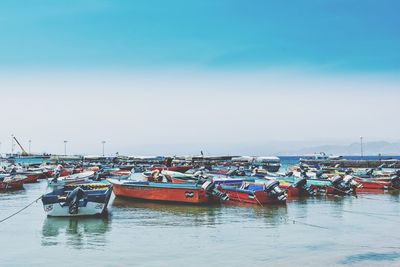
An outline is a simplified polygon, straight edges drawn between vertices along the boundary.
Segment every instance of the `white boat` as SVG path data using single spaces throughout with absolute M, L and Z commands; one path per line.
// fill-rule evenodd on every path
M 42 196 L 42 201 L 44 210 L 48 216 L 57 217 L 93 216 L 105 214 L 107 210 L 108 203 L 112 193 L 112 186 L 107 182 L 98 182 L 100 183 L 92 182 L 94 183 L 80 184 L 75 184 L 58 189 Z
M 48 185 L 54 187 L 58 187 L 74 183 L 81 182 L 86 182 L 93 178 L 95 173 L 92 171 L 84 171 L 86 172 L 79 173 L 61 177 L 55 178 L 49 178 L 48 181 Z

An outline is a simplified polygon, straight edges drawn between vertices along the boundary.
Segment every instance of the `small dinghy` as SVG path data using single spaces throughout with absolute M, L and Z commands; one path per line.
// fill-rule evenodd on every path
M 106 182 L 97 182 L 95 183 L 79 183 L 65 186 L 61 189 L 54 190 L 53 192 L 43 195 L 42 200 L 43 206 L 47 216 L 62 217 L 91 216 L 101 215 L 106 213 L 108 203 L 110 199 L 112 191 L 112 186 Z
M 94 177 L 94 172 L 92 171 L 87 171 L 85 172 L 79 173 L 61 177 L 49 178 L 48 181 L 48 185 L 52 187 L 59 187 L 70 184 L 81 182 L 87 182 L 92 178 Z

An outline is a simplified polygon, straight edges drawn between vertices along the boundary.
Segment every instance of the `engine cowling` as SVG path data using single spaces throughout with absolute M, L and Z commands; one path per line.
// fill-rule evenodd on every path
M 400 176 L 398 175 L 394 176 L 391 179 L 391 186 L 396 189 L 400 189 Z
M 284 191 L 279 187 L 279 181 L 269 181 L 269 182 L 265 184 L 265 188 L 264 190 L 269 198 L 274 198 L 279 201 L 285 201 L 286 199 L 286 195 Z
M 346 183 L 346 182 L 342 177 L 338 175 L 331 178 L 330 180 L 332 184 L 332 186 L 335 190 L 335 194 L 344 195 L 352 195 L 354 191 L 353 188 L 350 183 Z
M 217 187 L 215 183 L 211 181 L 207 181 L 203 183 L 201 187 L 203 188 L 205 192 L 209 195 L 218 197 L 221 201 L 225 201 L 229 200 L 229 198 L 228 194 L 225 193 L 220 191 Z
M 86 193 L 85 192 L 82 188 L 78 187 L 68 193 L 64 206 L 67 205 L 68 205 L 70 214 L 77 214 L 79 210 L 79 204 L 80 200 L 85 198 L 86 197 Z
M 292 186 L 299 189 L 301 194 L 303 195 L 314 196 L 316 195 L 316 192 L 308 186 L 307 185 L 307 179 L 303 177 L 303 178 L 298 179 L 294 182 Z

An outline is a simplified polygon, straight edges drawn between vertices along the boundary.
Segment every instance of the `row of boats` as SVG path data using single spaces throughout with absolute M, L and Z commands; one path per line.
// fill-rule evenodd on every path
M 290 167 L 285 173 L 273 172 L 258 167 L 242 165 L 242 166 L 227 165 L 195 168 L 187 165 L 175 166 L 156 165 L 148 167 L 143 173 L 131 176 L 135 168 L 128 169 L 114 164 L 86 165 L 82 163 L 70 163 L 53 165 L 43 164 L 39 166 L 26 168 L 14 165 L 10 165 L 0 170 L 0 185 L 3 190 L 18 189 L 22 188 L 24 183 L 35 182 L 39 179 L 46 179 L 50 192 L 41 197 L 44 209 L 48 216 L 88 216 L 105 214 L 113 192 L 116 197 L 126 198 L 144 201 L 156 201 L 189 204 L 236 203 L 245 203 L 263 206 L 268 205 L 285 205 L 286 202 L 299 197 L 315 197 L 328 194 L 343 196 L 354 196 L 361 192 L 378 193 L 400 189 L 400 170 L 390 170 L 380 167 L 373 169 L 354 169 L 335 167 L 310 166 L 301 164 Z

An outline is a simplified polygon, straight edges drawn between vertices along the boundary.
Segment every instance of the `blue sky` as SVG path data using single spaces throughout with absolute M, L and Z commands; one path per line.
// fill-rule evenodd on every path
M 3 110 L 12 110 L 12 116 L 3 116 L 0 134 L 1 152 L 9 151 L 10 134 L 15 134 L 25 146 L 30 138 L 35 152 L 63 153 L 63 140 L 69 140 L 70 153 L 101 153 L 101 140 L 107 140 L 107 153 L 120 152 L 126 154 L 194 154 L 202 150 L 206 153 L 256 154 L 263 155 L 291 149 L 292 144 L 346 144 L 358 141 L 361 134 L 366 142 L 376 140 L 399 141 L 400 126 L 392 114 L 399 114 L 398 101 L 400 94 L 400 1 L 307 0 L 285 1 L 203 0 L 199 1 L 179 0 L 89 0 L 2 0 L 0 4 L 0 105 Z M 257 152 L 253 149 L 259 145 L 265 144 Z
M 4 0 L 0 2 L 0 65 L 4 67 L 29 68 L 112 68 L 123 69 L 164 68 L 213 70 L 238 69 L 301 68 L 331 72 L 398 72 L 400 68 L 400 29 L 400 1 L 364 1 L 342 0 L 332 1 L 318 0 L 286 1 L 204 0 L 200 1 L 174 0 L 168 1 L 88 0 L 38 0 L 34 1 Z

